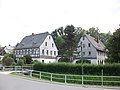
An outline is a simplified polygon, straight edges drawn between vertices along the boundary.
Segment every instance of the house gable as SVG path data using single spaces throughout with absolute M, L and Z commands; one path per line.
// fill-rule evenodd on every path
M 58 51 L 53 39 L 51 35 L 48 35 L 43 42 L 40 47 L 40 54 L 43 55 L 52 56 L 56 57 L 58 55 Z M 41 51 L 44 50 L 44 53 Z

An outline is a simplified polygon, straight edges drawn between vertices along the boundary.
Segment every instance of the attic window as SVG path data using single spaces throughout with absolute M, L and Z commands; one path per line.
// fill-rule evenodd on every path
M 51 39 L 50 35 L 49 38 L 50 39 Z
M 45 42 L 45 46 L 47 46 L 47 42 Z
M 88 43 L 88 47 L 90 47 L 90 43 Z
M 85 37 L 83 35 L 83 40 L 85 40 Z
M 54 44 L 52 42 L 52 47 L 54 47 Z

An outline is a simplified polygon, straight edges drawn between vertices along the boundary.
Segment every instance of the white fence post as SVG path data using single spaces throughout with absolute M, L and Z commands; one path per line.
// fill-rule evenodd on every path
M 52 72 L 51 74 L 51 82 L 52 80 Z
M 84 83 L 84 78 L 82 74 L 82 86 Z
M 65 83 L 67 83 L 67 76 L 65 74 Z
M 103 68 L 101 71 L 102 72 L 101 81 L 103 87 Z
M 3 65 L 2 71 L 4 71 L 5 67 Z
M 32 77 L 32 70 L 30 70 L 30 77 Z
M 41 80 L 41 72 L 39 72 L 40 78 Z

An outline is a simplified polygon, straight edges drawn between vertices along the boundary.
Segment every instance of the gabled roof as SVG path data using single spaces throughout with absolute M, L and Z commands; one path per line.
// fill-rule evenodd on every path
M 100 40 L 95 38 L 91 36 L 86 34 L 85 37 L 86 35 L 86 37 L 90 42 L 96 49 L 101 51 L 105 51 L 106 47 L 105 46 Z
M 30 35 L 23 38 L 21 42 L 14 48 L 16 49 L 20 49 L 29 48 L 33 48 L 40 47 L 43 42 L 47 36 L 48 35 L 50 34 L 48 32 L 44 32 L 46 33 L 34 34 Z

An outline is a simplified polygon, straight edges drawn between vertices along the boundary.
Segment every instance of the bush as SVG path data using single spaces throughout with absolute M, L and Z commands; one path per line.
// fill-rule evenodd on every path
M 40 62 L 38 60 L 34 60 L 30 63 L 35 64 Z
M 83 60 L 83 63 L 90 64 L 92 62 L 89 60 Z M 75 62 L 78 64 L 82 63 L 82 60 L 79 60 Z
M 14 61 L 14 59 L 10 57 L 5 57 L 7 58 L 3 58 L 3 65 L 7 66 L 11 66 Z
M 47 64 L 43 63 L 36 63 L 35 65 L 34 63 L 33 69 L 35 70 L 48 72 L 55 73 L 71 74 L 73 74 L 81 75 L 81 71 L 82 73 L 81 69 L 82 65 L 81 64 L 77 64 L 63 63 L 51 63 Z M 101 72 L 102 68 L 104 72 L 104 75 L 107 75 L 120 76 L 120 64 L 114 64 L 100 65 L 85 64 L 83 64 L 84 74 L 87 75 L 99 75 L 103 74 Z
M 16 66 L 17 64 L 18 63 L 14 62 L 13 61 L 12 66 Z
M 31 56 L 29 55 L 25 55 L 24 57 L 26 61 L 25 63 L 27 64 L 31 64 L 32 62 L 33 61 Z
M 19 59 L 17 63 L 18 66 L 23 66 L 24 64 L 24 60 L 23 59 Z
M 69 62 L 71 61 L 67 58 L 61 58 L 57 61 L 60 62 Z

